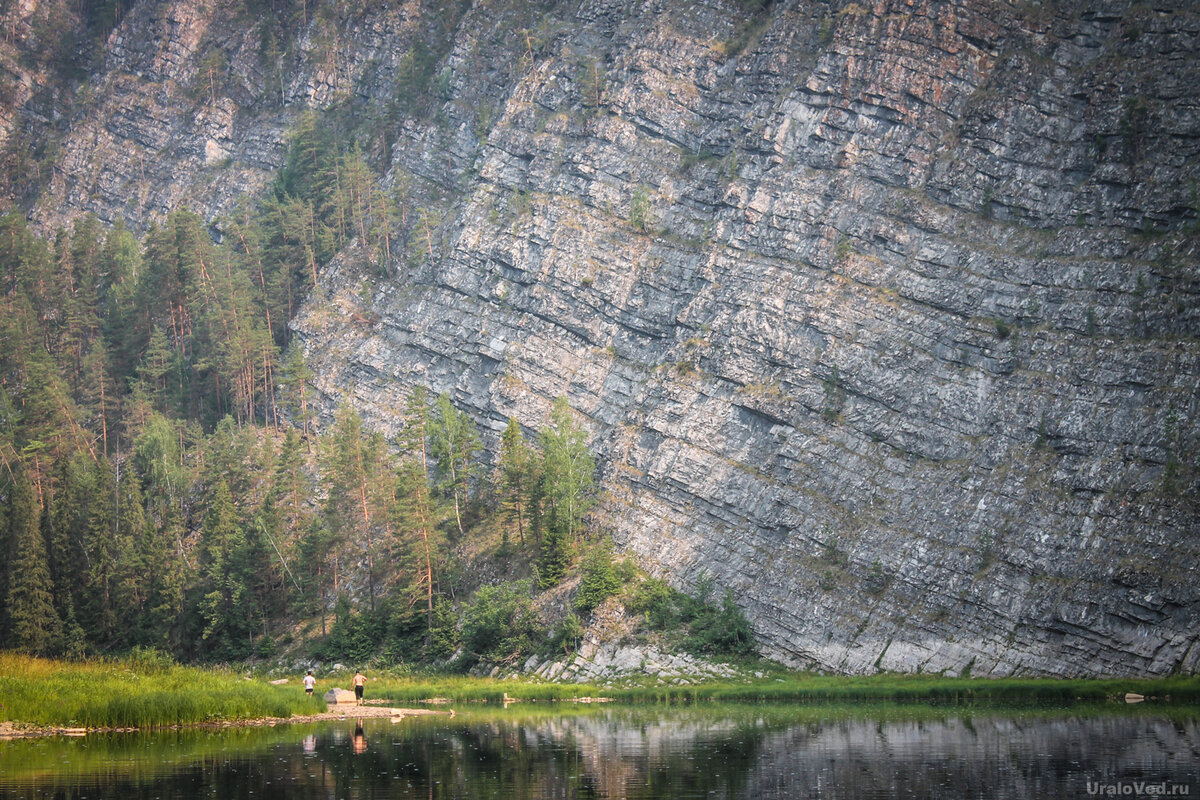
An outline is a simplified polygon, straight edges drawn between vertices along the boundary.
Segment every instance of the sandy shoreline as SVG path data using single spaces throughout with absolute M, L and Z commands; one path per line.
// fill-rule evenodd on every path
M 182 728 L 218 728 L 263 726 L 349 719 L 386 718 L 399 719 L 404 717 L 438 715 L 454 716 L 454 709 L 402 708 L 369 703 L 360 706 L 353 704 L 330 705 L 326 711 L 314 714 L 294 715 L 288 718 L 268 717 L 251 719 L 198 723 L 187 725 L 172 725 L 146 729 L 163 730 L 178 730 Z M 91 733 L 114 732 L 132 732 L 140 729 L 128 727 L 87 727 L 47 726 L 0 721 L 0 740 L 52 736 L 83 736 Z

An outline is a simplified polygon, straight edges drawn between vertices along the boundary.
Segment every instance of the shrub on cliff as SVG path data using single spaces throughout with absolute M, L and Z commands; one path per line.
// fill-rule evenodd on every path
M 541 632 L 531 600 L 531 581 L 525 580 L 480 588 L 473 602 L 466 610 L 463 621 L 463 643 L 470 656 L 477 660 L 504 663 L 514 663 L 538 647 Z
M 743 656 L 751 655 L 755 649 L 753 631 L 748 620 L 734 599 L 732 592 L 727 590 L 719 607 L 704 603 L 697 610 L 696 617 L 689 623 L 689 632 L 685 642 L 687 649 L 697 653 L 720 655 Z
M 679 592 L 660 579 L 648 578 L 633 591 L 626 606 L 634 614 L 645 614 L 647 623 L 652 629 L 666 632 L 678 639 L 677 645 L 697 654 L 735 656 L 751 655 L 755 649 L 754 633 L 747 618 L 735 601 L 732 592 L 727 591 L 719 605 L 710 604 L 708 597 L 711 590 L 711 581 L 703 579 L 698 583 L 696 597 Z
M 579 614 L 588 614 L 607 598 L 617 593 L 621 587 L 621 582 L 612 558 L 611 547 L 605 541 L 589 550 L 582 561 L 580 582 L 574 601 L 575 608 Z

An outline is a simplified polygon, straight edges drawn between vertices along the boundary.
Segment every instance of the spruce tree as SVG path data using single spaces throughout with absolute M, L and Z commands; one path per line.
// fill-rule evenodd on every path
M 204 628 L 199 637 L 208 655 L 214 658 L 240 658 L 249 654 L 254 614 L 248 565 L 249 551 L 246 534 L 238 520 L 238 516 L 229 487 L 222 479 L 212 489 L 202 530 L 203 577 L 199 607 Z
M 9 545 L 7 560 L 9 570 L 6 602 L 8 630 L 8 647 L 35 654 L 50 654 L 55 649 L 61 629 L 61 621 L 53 603 L 53 587 L 47 562 L 45 544 L 39 523 L 41 514 L 31 482 L 23 470 L 14 468 L 9 490 L 7 538 Z

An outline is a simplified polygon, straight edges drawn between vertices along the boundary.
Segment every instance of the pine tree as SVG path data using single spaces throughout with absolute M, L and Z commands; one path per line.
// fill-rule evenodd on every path
M 116 504 L 117 553 L 112 576 L 113 605 L 119 618 L 124 621 L 117 639 L 125 646 L 158 644 L 162 638 L 150 629 L 149 609 L 161 579 L 156 548 L 156 538 L 147 518 L 140 495 L 128 475 L 113 487 Z
M 398 512 L 401 541 L 406 544 L 415 577 L 409 584 L 413 603 L 420 601 L 426 612 L 426 645 L 430 643 L 434 628 L 436 568 L 440 561 L 441 540 L 435 524 L 435 511 L 430 491 L 429 471 L 426 446 L 429 416 L 427 394 L 423 387 L 417 386 L 410 391 L 405 410 L 405 424 L 401 434 L 400 446 L 402 457 L 397 480 Z
M 343 547 L 350 542 L 362 543 L 369 536 L 370 510 L 366 495 L 366 480 L 362 447 L 362 418 L 348 406 L 342 406 L 337 413 L 333 432 L 323 443 L 322 473 L 328 492 L 325 507 L 325 521 L 333 544 L 333 591 L 335 597 L 341 593 L 339 577 L 340 557 Z
M 77 610 L 84 608 L 90 601 L 87 575 L 88 555 L 86 551 L 91 505 L 113 499 L 97 496 L 94 470 L 100 468 L 84 453 L 76 453 L 72 457 L 60 460 L 55 469 L 55 492 L 50 506 L 47 541 L 48 547 L 48 564 L 53 582 L 56 607 L 65 621 L 68 617 L 77 620 Z
M 300 533 L 308 528 L 313 515 L 309 501 L 314 489 L 309 473 L 305 468 L 300 437 L 296 429 L 289 426 L 285 434 L 276 464 L 270 499 L 279 519 L 281 557 L 290 563 L 294 561 Z
M 554 586 L 563 578 L 570 567 L 573 557 L 573 549 L 567 530 L 557 524 L 552 524 L 546 531 L 542 539 L 536 562 L 539 588 L 546 589 Z
M 522 433 L 519 423 L 511 417 L 501 437 L 498 471 L 498 480 L 501 509 L 510 523 L 515 521 L 521 544 L 525 544 L 525 519 L 527 515 L 528 497 L 532 480 L 535 455 Z M 508 545 L 508 525 L 503 528 L 503 547 Z
M 76 610 L 82 616 L 85 627 L 96 641 L 105 646 L 118 645 L 127 631 L 124 614 L 117 597 L 117 584 L 119 564 L 132 546 L 126 531 L 120 529 L 119 510 L 113 500 L 116 496 L 117 489 L 113 472 L 107 469 L 91 470 L 90 492 L 95 501 L 89 503 L 84 551 L 87 568 L 85 580 L 86 591 Z
M 86 427 L 96 432 L 99 438 L 100 453 L 108 455 L 110 447 L 110 431 L 116 431 L 112 423 L 117 418 L 118 394 L 113 378 L 111 366 L 104 340 L 98 337 L 93 339 L 81 363 L 81 385 L 78 393 L 80 407 L 85 415 Z
M 315 412 L 312 400 L 312 381 L 315 375 L 306 362 L 301 348 L 292 348 L 289 352 L 284 364 L 282 372 L 278 382 L 284 390 L 285 406 L 291 413 L 293 418 L 298 421 L 305 438 L 311 434 L 315 417 Z
M 125 229 L 123 221 L 119 220 L 107 234 L 101 256 L 101 272 L 104 277 L 102 297 L 104 312 L 102 332 L 113 363 L 113 372 L 120 386 L 128 380 L 137 361 L 137 354 L 129 349 L 132 341 L 129 335 L 135 315 L 135 304 L 142 254 L 141 247 L 134 236 Z

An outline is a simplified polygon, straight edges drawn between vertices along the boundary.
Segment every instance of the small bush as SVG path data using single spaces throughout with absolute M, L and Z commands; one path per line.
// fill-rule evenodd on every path
M 655 578 L 649 578 L 637 586 L 627 604 L 628 610 L 633 613 L 645 615 L 649 626 L 656 630 L 666 630 L 679 622 L 680 612 L 676 599 L 679 594 L 662 580 Z
M 143 675 L 162 674 L 177 665 L 170 655 L 153 647 L 136 646 L 130 652 L 128 658 L 128 664 L 135 673 Z
M 629 214 L 630 224 L 639 231 L 646 232 L 652 223 L 652 213 L 648 186 L 641 185 L 634 192 L 631 198 Z
M 588 614 L 609 597 L 617 593 L 621 586 L 621 582 L 614 565 L 610 546 L 605 542 L 591 549 L 583 559 L 581 567 L 581 579 L 575 599 L 575 607 L 580 614 Z
M 531 581 L 524 580 L 482 588 L 476 593 L 474 602 L 467 608 L 464 616 L 462 633 L 464 646 L 476 660 L 506 663 L 513 663 L 536 649 L 537 643 L 543 639 L 531 601 Z
M 700 609 L 696 617 L 689 625 L 689 633 L 684 645 L 694 652 L 717 655 L 747 656 L 753 653 L 755 648 L 753 631 L 746 617 L 735 601 L 731 590 L 726 592 L 719 607 L 707 605 Z
M 575 613 L 570 613 L 564 619 L 557 630 L 554 637 L 555 649 L 560 649 L 566 653 L 571 653 L 577 648 L 583 635 L 583 628 L 580 618 Z

